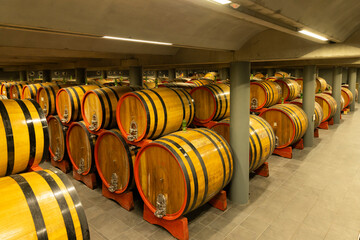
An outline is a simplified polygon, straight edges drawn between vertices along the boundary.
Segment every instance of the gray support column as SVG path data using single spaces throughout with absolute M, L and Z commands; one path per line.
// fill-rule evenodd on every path
M 299 70 L 298 68 L 294 70 L 294 77 L 298 78 L 302 77 L 301 74 L 300 68 Z
M 140 66 L 132 66 L 134 67 L 130 67 L 129 72 L 129 76 L 130 84 L 134 86 L 142 86 L 143 78 L 142 73 L 143 75 L 142 67 Z
M 174 68 L 170 69 L 169 68 L 168 73 L 169 81 L 173 81 L 176 77 L 176 72 Z
M 274 70 L 270 68 L 268 70 L 267 68 L 267 73 L 268 77 L 270 77 L 274 76 Z
M 43 82 L 51 82 L 52 80 L 51 74 L 51 70 L 43 70 Z
M 223 80 L 229 79 L 229 69 L 227 68 L 223 68 L 219 70 L 219 77 L 222 81 Z
M 86 82 L 86 69 L 84 68 L 77 68 L 75 69 L 75 73 L 76 83 L 79 84 L 85 84 Z
M 249 109 L 250 101 L 250 62 L 232 62 L 230 68 L 230 80 L 231 84 L 230 91 L 230 109 L 231 113 L 230 138 L 230 144 L 233 151 L 234 171 L 229 194 L 229 198 L 236 203 L 245 204 L 248 202 L 249 194 L 249 123 L 250 113 Z
M 108 71 L 104 70 L 102 72 L 102 79 L 107 79 L 108 75 L 107 77 L 107 72 Z
M 25 71 L 20 71 L 19 74 L 19 80 L 22 81 L 28 81 L 27 76 L 27 72 Z
M 159 78 L 159 72 L 160 71 L 156 70 L 154 71 L 155 75 L 154 77 L 157 79 Z
M 357 85 L 358 85 L 357 89 L 360 94 L 360 68 L 358 68 L 357 71 Z M 358 96 L 358 98 L 357 102 L 360 103 L 360 96 Z
M 314 138 L 314 120 L 313 116 L 314 116 L 315 94 L 315 87 L 316 71 L 316 67 L 313 65 L 309 66 L 305 66 L 304 68 L 303 85 L 303 109 L 308 117 L 308 127 L 303 138 L 304 140 L 304 146 L 307 147 L 311 147 L 313 146 Z
M 348 73 L 348 79 L 349 89 L 352 93 L 354 98 L 352 103 L 350 105 L 350 110 L 351 112 L 355 111 L 355 90 L 356 84 L 357 72 L 356 68 L 349 68 Z
M 332 118 L 334 118 L 334 122 L 335 124 L 339 124 L 340 122 L 341 106 L 341 86 L 343 75 L 342 77 L 342 72 L 343 72 L 341 67 L 334 67 L 333 70 L 333 74 L 332 91 L 332 95 L 336 101 L 337 103 L 337 110 L 335 116 Z

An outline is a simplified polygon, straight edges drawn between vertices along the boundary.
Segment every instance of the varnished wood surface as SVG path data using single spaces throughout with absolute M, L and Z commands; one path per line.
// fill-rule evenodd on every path
M 171 83 L 165 83 L 159 84 L 159 87 L 165 87 L 179 89 L 183 89 L 190 93 L 191 90 L 196 87 L 196 85 L 191 83 L 183 82 L 173 82 Z
M 315 93 L 321 93 L 325 91 L 327 86 L 327 84 L 326 80 L 320 77 L 317 77 L 316 80 L 316 86 Z
M 341 94 L 344 99 L 344 108 L 350 105 L 353 101 L 353 95 L 351 91 L 347 88 L 345 87 L 341 87 Z
M 273 129 L 275 134 L 278 139 L 278 143 L 277 148 L 283 148 L 295 143 L 302 138 L 305 133 L 308 126 L 308 118 L 306 114 L 300 107 L 293 104 L 278 104 L 271 107 L 259 115 L 263 118 L 270 124 Z
M 230 86 L 226 84 L 210 84 L 193 89 L 190 93 L 194 100 L 195 104 L 195 114 L 194 121 L 201 123 L 205 123 L 211 121 L 211 120 L 216 121 L 221 120 L 225 118 L 230 116 Z
M 56 86 L 59 84 L 55 82 L 45 82 L 43 83 L 38 83 L 25 85 L 22 90 L 21 100 L 22 99 L 32 99 L 36 100 L 37 93 L 40 87 L 52 85 Z
M 303 93 L 303 79 L 301 78 L 296 79 L 294 80 L 299 84 L 300 88 L 300 92 Z
M 2 83 L 0 87 L 0 94 L 7 97 L 9 100 L 10 98 L 10 88 L 11 86 L 16 84 L 16 82 L 8 82 L 6 83 Z
M 150 90 L 145 90 L 137 91 L 125 94 L 120 100 L 117 107 L 117 122 L 123 136 L 126 137 L 129 135 L 131 123 L 134 122 L 137 124 L 138 138 L 134 141 L 139 141 L 146 138 L 149 139 L 154 139 L 166 134 L 177 131 L 182 128 L 183 121 L 186 121 L 187 127 L 191 123 L 194 117 L 194 104 L 189 93 L 182 89 L 158 88 Z
M 345 101 L 343 96 L 342 94 L 340 98 L 341 106 L 341 110 L 344 109 L 345 105 Z M 332 90 L 327 90 L 322 93 L 327 94 L 331 96 L 332 96 Z
M 323 111 L 323 118 L 322 122 L 326 121 L 330 119 L 334 116 L 336 112 L 337 104 L 334 98 L 331 96 L 327 94 L 321 93 L 315 95 L 315 101 L 322 107 Z
M 87 91 L 99 88 L 99 86 L 93 85 L 83 85 L 81 86 L 77 86 L 73 87 L 63 88 L 59 90 L 56 96 L 56 107 L 57 113 L 60 119 L 63 120 L 67 124 L 71 123 L 70 122 L 82 120 L 81 109 L 81 102 L 86 92 Z M 68 117 L 66 120 L 64 117 L 65 109 L 67 109 L 68 113 Z
M 78 170 L 82 159 L 84 160 L 84 171 L 81 175 L 86 175 L 94 171 L 95 169 L 94 159 L 93 155 L 96 138 L 92 138 L 88 130 L 85 126 L 83 121 L 79 122 L 73 122 L 69 127 L 66 135 L 66 142 L 68 154 L 73 166 L 75 170 Z
M 0 99 L 8 99 L 6 96 L 2 95 L 0 95 Z
M 256 81 L 250 83 L 250 108 L 253 109 L 260 109 L 264 107 L 269 107 L 279 102 L 282 95 L 282 90 L 278 83 L 270 81 Z M 252 101 L 255 101 L 254 100 L 258 102 L 257 107 L 252 107 Z
M 158 139 L 147 145 L 140 150 L 137 156 L 135 166 L 135 176 L 137 187 L 142 198 L 151 211 L 155 211 L 156 205 L 156 201 L 158 194 L 163 194 L 166 198 L 166 215 L 163 219 L 175 219 L 195 209 L 204 204 L 212 198 L 230 182 L 233 172 L 233 160 L 228 143 L 215 132 L 211 130 L 202 128 L 193 130 L 181 131 L 173 133 Z
M 24 86 L 30 84 L 27 82 L 16 82 L 16 84 L 11 85 L 10 88 L 9 93 L 10 91 L 10 98 L 13 99 L 21 99 L 22 90 Z
M 285 78 L 289 77 L 289 74 L 285 72 L 281 71 L 277 72 L 274 74 L 275 77 L 280 78 Z
M 250 135 L 249 136 L 250 153 L 249 162 L 249 172 L 253 171 L 260 167 L 268 158 L 271 155 L 275 148 L 275 135 L 269 123 L 268 123 L 262 118 L 255 115 L 250 115 L 249 130 Z M 220 135 L 229 143 L 230 141 L 230 118 L 227 118 L 214 125 L 211 129 L 215 131 Z
M 38 172 L 32 172 L 0 178 L 0 203 L 2 207 L 0 210 L 0 239 L 4 240 L 37 239 L 47 239 L 51 240 L 64 239 L 90 239 L 89 230 L 85 214 L 75 189 L 66 176 L 62 174 L 57 170 L 43 170 Z
M 319 103 L 318 104 L 315 100 L 314 111 L 315 118 L 314 123 L 314 130 L 320 125 L 324 116 L 323 110 Z M 292 104 L 298 105 L 299 107 L 303 108 L 303 99 L 298 98 L 290 102 Z
M 115 193 L 121 193 L 133 187 L 135 183 L 133 173 L 133 166 L 137 150 L 130 150 L 129 146 L 121 135 L 121 132 L 117 129 L 113 129 L 111 130 L 102 132 L 99 136 L 96 143 L 95 148 L 95 161 L 98 172 L 105 186 L 109 188 L 113 174 L 115 174 L 118 178 L 117 188 Z
M 260 72 L 256 72 L 258 73 L 254 74 L 254 78 L 261 79 L 265 78 L 265 76 Z
M 57 116 L 49 116 L 48 118 L 49 134 L 49 150 L 52 157 L 56 154 L 56 161 L 62 161 L 67 154 L 66 147 L 66 133 L 65 129 L 60 120 Z
M 155 82 L 151 82 L 147 81 L 145 82 L 143 82 L 143 87 L 146 89 L 152 89 L 156 87 L 156 83 Z
M 214 82 L 208 79 L 199 79 L 197 80 L 192 80 L 187 82 L 190 83 L 191 83 L 196 85 L 197 87 L 206 85 L 210 84 L 214 84 L 212 83 Z
M 282 97 L 284 100 L 285 101 L 290 101 L 300 96 L 301 90 L 301 88 L 299 84 L 294 80 L 286 78 L 282 79 L 278 79 L 274 82 L 277 82 L 280 86 L 282 90 Z M 280 104 L 280 101 L 279 102 Z
M 0 100 L 0 152 L 2 155 L 0 159 L 0 176 L 9 175 L 27 170 L 31 166 L 39 164 L 47 156 L 48 150 L 48 128 L 46 119 L 39 106 L 34 100 Z
M 117 126 L 116 119 L 116 110 L 117 104 L 119 100 L 125 93 L 134 91 L 135 90 L 141 90 L 141 87 L 115 86 L 113 87 L 106 87 L 99 89 L 90 90 L 86 92 L 83 98 L 81 112 L 82 110 L 82 116 L 86 126 L 88 127 L 91 125 L 93 116 L 95 115 L 97 121 L 96 128 L 92 131 L 97 131 L 101 129 L 109 129 L 113 128 Z

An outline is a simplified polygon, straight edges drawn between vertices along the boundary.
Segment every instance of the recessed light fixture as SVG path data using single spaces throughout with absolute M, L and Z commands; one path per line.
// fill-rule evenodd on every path
M 232 2 L 228 0 L 209 0 L 207 1 L 213 2 L 224 5 L 224 4 L 228 4 Z
M 299 30 L 298 32 L 314 38 L 324 41 L 328 41 L 328 39 L 319 35 L 306 30 Z
M 174 45 L 171 43 L 161 42 L 153 41 L 143 40 L 128 38 L 115 37 L 109 36 L 104 36 L 101 38 L 116 40 L 126 41 L 135 42 L 151 44 L 166 45 Z

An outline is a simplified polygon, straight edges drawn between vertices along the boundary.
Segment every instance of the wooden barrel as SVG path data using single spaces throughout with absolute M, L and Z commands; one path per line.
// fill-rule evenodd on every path
M 320 93 L 325 91 L 327 87 L 327 83 L 326 80 L 320 77 L 317 77 L 316 80 L 316 86 L 315 93 Z
M 56 86 L 59 84 L 55 82 L 44 82 L 46 83 L 41 83 L 31 84 L 25 85 L 22 90 L 22 93 L 21 98 L 24 99 L 32 99 L 36 100 L 37 93 L 40 87 L 52 85 Z
M 261 166 L 268 158 L 273 152 L 275 148 L 275 143 L 276 141 L 274 132 L 269 123 L 268 123 L 262 118 L 258 116 L 254 115 L 250 115 L 249 130 L 250 135 L 249 136 L 250 151 L 249 160 L 249 171 L 251 172 L 255 170 Z M 220 134 L 230 144 L 230 118 L 227 118 L 215 124 L 211 129 Z
M 151 82 L 145 81 L 147 82 L 143 82 L 143 87 L 146 89 L 151 89 L 156 88 L 156 83 L 155 82 Z
M 196 87 L 195 84 L 184 82 L 173 82 L 171 83 L 165 83 L 159 84 L 159 87 L 165 87 L 179 89 L 183 89 L 188 92 L 190 93 L 190 91 Z
M 72 85 L 70 84 L 64 84 L 60 85 L 53 85 L 41 86 L 38 90 L 36 98 L 36 100 L 39 104 L 43 110 L 46 116 L 56 114 L 56 95 L 58 91 L 62 88 L 68 87 Z
M 137 152 L 137 148 L 131 150 L 129 146 L 121 135 L 120 131 L 116 129 L 114 129 L 107 131 L 103 131 L 99 136 L 96 142 L 95 149 L 95 154 L 94 152 L 96 166 L 98 173 L 104 184 L 110 192 L 121 193 L 129 189 L 132 189 L 135 185 L 134 177 L 133 172 L 133 166 L 135 158 Z
M 2 95 L 0 95 L 0 100 L 7 99 L 8 99 L 6 96 Z
M 61 121 L 59 117 L 55 115 L 48 117 L 49 137 L 49 151 L 51 156 L 54 161 L 58 161 L 59 162 L 65 159 L 67 159 L 66 138 L 67 127 L 62 125 Z
M 300 88 L 300 92 L 303 93 L 303 79 L 302 78 L 298 78 L 294 80 L 299 84 Z
M 176 219 L 185 214 L 201 206 L 211 199 L 228 184 L 232 177 L 233 173 L 233 161 L 230 147 L 226 141 L 214 131 L 202 128 L 191 130 L 181 131 L 165 136 L 154 141 L 141 148 L 136 158 L 134 170 L 135 178 L 137 187 L 142 198 L 147 207 L 159 217 L 168 220 Z M 165 211 L 156 211 L 157 203 L 160 199 L 160 202 L 165 201 L 166 207 Z
M 345 101 L 343 96 L 341 95 L 340 101 L 341 105 L 341 110 L 343 110 L 345 105 Z M 331 90 L 327 90 L 322 93 L 327 94 L 331 96 L 332 96 L 332 91 Z
M 292 104 L 279 104 L 271 107 L 260 114 L 260 116 L 266 120 L 270 124 L 273 129 L 276 136 L 277 142 L 277 148 L 283 148 L 295 143 L 301 139 L 305 133 L 307 129 L 308 125 L 308 118 L 306 114 L 299 106 Z
M 314 114 L 315 118 L 314 123 L 314 130 L 321 124 L 323 117 L 323 110 L 321 106 L 316 102 L 315 101 L 314 110 Z M 298 105 L 299 107 L 303 108 L 303 99 L 298 98 L 290 102 L 292 104 Z
M 284 101 L 290 101 L 296 98 L 300 95 L 301 91 L 301 89 L 299 85 L 295 80 L 289 79 L 279 79 L 274 82 L 277 82 L 279 84 L 282 90 L 282 97 Z
M 189 83 L 195 84 L 196 87 L 197 85 L 197 87 L 206 85 L 213 84 L 213 81 L 205 79 L 201 79 L 197 80 L 193 80 L 186 82 Z
M 18 82 L 18 83 L 11 85 L 10 88 L 9 93 L 10 91 L 10 98 L 13 99 L 21 99 L 22 90 L 24 86 L 28 84 L 27 82 Z
M 348 107 L 353 101 L 353 95 L 351 91 L 347 88 L 343 87 L 341 87 L 341 95 L 343 96 L 345 103 L 345 104 L 344 108 Z
M 81 110 L 81 102 L 86 92 L 87 91 L 99 88 L 98 86 L 94 85 L 84 85 L 78 86 L 73 87 L 63 88 L 59 90 L 56 96 L 56 109 L 59 117 L 63 124 L 68 124 L 74 121 L 78 121 L 82 119 Z
M 91 131 L 98 131 L 101 129 L 106 129 L 113 128 L 117 126 L 116 119 L 116 110 L 117 104 L 121 96 L 128 92 L 136 91 L 142 89 L 139 87 L 128 87 L 117 86 L 115 87 L 107 87 L 90 90 L 86 92 L 83 98 L 81 105 L 81 110 L 83 119 L 87 128 Z
M 250 82 L 250 109 L 255 110 L 257 110 L 265 107 L 269 107 L 279 102 L 282 95 L 282 90 L 280 86 L 275 82 L 269 81 L 258 81 L 254 82 Z
M 9 100 L 10 98 L 10 88 L 11 86 L 16 84 L 16 82 L 8 82 L 6 83 L 2 83 L 0 89 L 0 95 L 6 96 Z
M 163 135 L 180 130 L 186 121 L 186 127 L 190 125 L 194 117 L 194 103 L 189 93 L 182 89 L 162 88 L 157 88 L 155 89 L 144 90 L 127 93 L 120 98 L 117 108 L 116 117 L 117 115 L 117 122 L 122 135 L 130 141 L 138 142 L 144 139 L 155 139 Z
M 94 147 L 97 136 L 90 133 L 86 127 L 83 121 L 79 122 L 74 122 L 70 125 L 66 134 L 66 143 L 68 155 L 75 171 L 79 174 L 84 175 L 94 172 L 95 168 L 94 157 L 93 152 L 94 154 Z
M 85 213 L 75 189 L 71 182 L 66 175 L 57 170 L 44 170 L 5 177 L 0 179 L 0 203 L 3 207 L 0 211 L 0 238 L 9 240 L 28 239 L 90 239 L 89 230 Z
M 253 77 L 257 79 L 262 79 L 266 77 L 260 72 L 256 72 L 258 73 L 255 73 Z
M 288 78 L 289 76 L 289 74 L 285 72 L 281 71 L 277 71 L 279 72 L 276 72 L 274 76 L 278 78 Z
M 206 79 L 210 79 L 208 80 L 214 81 L 215 79 L 218 75 L 218 73 L 216 72 L 209 72 L 207 73 L 206 73 L 204 77 Z
M 226 84 L 210 84 L 212 85 L 207 85 L 195 88 L 190 93 L 194 100 L 195 104 L 195 114 L 194 121 L 201 123 L 206 123 L 212 121 L 218 121 L 230 116 L 230 86 Z
M 39 105 L 34 100 L 2 100 L 0 103 L 0 152 L 2 155 L 0 159 L 0 177 L 22 172 L 35 165 L 37 165 L 48 157 L 49 140 L 48 135 L 48 126 L 44 115 Z
M 328 84 L 326 86 L 326 90 L 330 90 L 331 91 L 332 90 L 332 86 Z
M 337 104 L 334 98 L 331 96 L 327 94 L 321 93 L 317 94 L 315 94 L 315 100 L 318 104 L 319 103 L 323 110 L 323 114 L 324 113 L 322 122 L 326 121 L 330 119 L 335 115 L 337 107 Z

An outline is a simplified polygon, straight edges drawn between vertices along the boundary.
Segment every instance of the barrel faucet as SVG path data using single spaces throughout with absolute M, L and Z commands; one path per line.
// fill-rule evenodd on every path
M 130 128 L 129 135 L 128 134 L 127 138 L 129 141 L 133 141 L 137 139 L 138 137 L 138 133 L 137 124 L 135 120 L 133 119 L 130 124 Z
M 154 214 L 157 218 L 163 218 L 166 214 L 166 198 L 164 194 L 158 194 L 156 204 L 156 210 Z
M 111 182 L 109 187 L 108 190 L 113 193 L 114 192 L 118 189 L 118 177 L 116 173 L 112 173 Z
M 97 122 L 97 117 L 95 112 L 92 116 L 91 125 L 90 123 L 89 129 L 90 131 L 94 131 L 96 129 L 98 121 Z
M 85 172 L 84 168 L 85 170 L 85 162 L 84 158 L 81 158 L 80 161 L 79 167 L 77 171 L 78 174 L 81 174 Z
M 68 119 L 69 115 L 68 114 L 68 110 L 66 106 L 65 106 L 63 118 L 61 121 L 63 123 L 65 123 Z
M 45 115 L 48 113 L 47 108 L 47 104 L 44 104 L 44 106 L 43 111 Z

